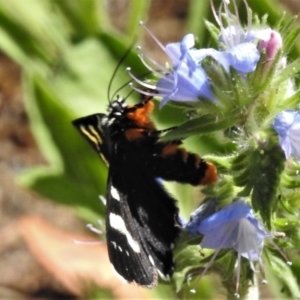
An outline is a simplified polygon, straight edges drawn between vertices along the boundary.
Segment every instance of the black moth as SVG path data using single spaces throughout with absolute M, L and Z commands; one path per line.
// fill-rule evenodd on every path
M 126 281 L 150 288 L 157 284 L 158 273 L 163 279 L 169 279 L 174 270 L 172 250 L 181 231 L 178 219 L 178 210 L 175 199 L 169 195 L 159 181 L 160 179 L 195 185 L 213 183 L 216 179 L 216 169 L 213 165 L 203 160 L 197 155 L 186 152 L 183 148 L 179 148 L 181 141 L 177 140 L 166 142 L 159 142 L 161 132 L 156 130 L 148 115 L 153 110 L 153 103 L 151 97 L 144 97 L 141 102 L 133 106 L 127 106 L 123 98 L 119 98 L 109 104 L 108 115 L 98 113 L 74 120 L 73 123 L 107 164 L 109 169 L 107 186 L 106 229 L 108 253 L 111 262 L 118 274 L 122 276 Z

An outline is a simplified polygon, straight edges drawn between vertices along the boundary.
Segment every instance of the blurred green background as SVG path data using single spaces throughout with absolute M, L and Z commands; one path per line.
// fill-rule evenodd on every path
M 0 237 L 2 242 L 0 246 L 0 297 L 31 297 L 38 296 L 44 299 L 56 299 L 63 296 L 70 299 L 88 296 L 103 298 L 123 298 L 106 286 L 98 287 L 89 284 L 89 276 L 83 279 L 86 288 L 79 292 L 74 291 L 45 263 L 38 259 L 39 255 L 47 259 L 47 253 L 35 253 L 33 244 L 46 243 L 47 233 L 43 234 L 45 241 L 32 240 L 33 235 L 24 221 L 24 217 L 37 227 L 36 215 L 50 226 L 74 236 L 78 233 L 86 235 L 85 223 L 103 219 L 106 210 L 97 195 L 105 195 L 106 167 L 94 152 L 72 127 L 71 122 L 75 118 L 98 112 L 105 112 L 108 104 L 107 93 L 108 85 L 116 65 L 132 43 L 138 44 L 158 62 L 164 64 L 167 58 L 160 48 L 138 24 L 143 19 L 151 31 L 163 44 L 179 41 L 185 33 L 192 32 L 198 37 L 200 46 L 209 46 L 209 37 L 204 25 L 203 19 L 213 20 L 208 0 L 106 0 L 0 0 L 0 114 L 1 159 L 0 164 Z M 300 1 L 248 0 L 251 9 L 260 16 L 268 14 L 268 22 L 272 25 L 281 17 L 283 10 L 287 11 L 287 20 L 300 9 Z M 179 201 L 182 214 L 186 218 L 201 199 L 199 190 L 184 186 L 167 184 Z M 134 74 L 142 74 L 145 70 L 133 49 L 121 66 L 113 81 L 111 93 L 130 80 L 124 69 L 130 65 Z M 185 120 L 185 112 L 171 107 L 165 107 L 159 111 L 156 107 L 155 118 L 160 129 L 179 124 Z M 188 149 L 204 154 L 222 150 L 222 145 L 209 140 L 205 137 L 197 137 L 186 141 Z M 143 297 L 158 298 L 175 298 L 172 289 L 166 285 L 162 285 L 153 292 L 143 292 Z M 216 295 L 209 287 L 217 281 L 205 278 L 201 284 L 203 298 L 213 299 Z M 262 294 L 270 297 L 276 288 L 276 282 L 271 279 Z M 300 41 L 290 54 L 290 59 L 299 56 Z M 237 1 L 241 8 L 241 19 L 246 14 L 241 1 Z M 138 101 L 138 95 L 132 95 L 128 102 Z M 101 268 L 101 262 L 94 261 L 94 268 Z M 180 298 L 189 298 L 194 296 L 186 292 Z M 127 96 L 128 90 L 124 89 L 119 93 Z M 220 1 L 214 1 L 215 8 L 219 6 Z

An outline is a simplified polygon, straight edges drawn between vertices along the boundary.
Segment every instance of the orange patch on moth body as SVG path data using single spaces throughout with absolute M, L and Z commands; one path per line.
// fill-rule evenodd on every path
M 135 129 L 129 129 L 125 131 L 125 136 L 128 141 L 131 141 L 139 139 L 144 138 L 144 134 L 142 133 L 146 132 L 142 129 L 138 129 L 134 128 Z
M 207 166 L 207 168 L 205 172 L 205 176 L 200 180 L 200 184 L 203 185 L 207 185 L 214 184 L 217 180 L 217 171 L 216 166 L 209 162 L 206 162 Z
M 161 155 L 165 157 L 166 156 L 168 156 L 176 154 L 176 153 L 179 149 L 178 150 L 178 145 L 174 144 L 168 144 L 163 147 Z
M 148 115 L 153 111 L 154 106 L 153 102 L 149 101 L 144 105 L 143 106 L 138 108 L 132 112 L 127 113 L 127 117 L 135 122 L 137 127 L 145 128 L 154 130 L 156 128 L 155 127 L 153 123 L 150 119 Z

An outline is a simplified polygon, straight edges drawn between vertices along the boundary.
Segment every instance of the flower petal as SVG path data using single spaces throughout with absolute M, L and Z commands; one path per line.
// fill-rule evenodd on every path
M 300 158 L 300 111 L 287 110 L 278 114 L 275 118 L 274 122 L 273 127 L 278 134 L 279 138 L 279 142 L 283 151 L 284 151 L 286 158 L 288 159 L 292 157 L 299 160 Z
M 191 213 L 189 222 L 187 223 L 185 227 L 189 233 L 189 234 L 193 235 L 194 234 L 198 234 L 198 227 L 201 222 L 205 219 L 211 215 L 215 213 L 218 205 L 218 201 L 214 198 L 210 198 L 206 200 L 195 210 L 195 211 Z
M 249 213 L 251 211 L 251 207 L 243 202 L 245 201 L 240 200 L 232 203 L 226 206 L 222 209 L 216 213 L 212 215 L 199 224 L 198 231 L 203 234 L 209 233 L 212 229 L 221 227 L 225 224 L 232 221 L 238 221 L 242 218 L 246 217 Z
M 244 43 L 236 46 L 232 48 L 227 51 L 227 56 L 229 65 L 231 66 L 239 72 L 242 73 L 246 73 L 254 71 L 256 67 L 256 65 L 260 57 L 260 54 L 255 45 L 251 43 Z
M 236 221 L 232 221 L 230 222 L 224 223 L 224 224 L 218 227 L 212 229 L 205 233 L 203 233 L 201 229 L 199 231 L 204 234 L 203 238 L 200 244 L 203 248 L 214 249 L 230 249 L 234 247 L 234 246 L 237 242 L 237 238 L 238 222 Z
M 264 241 L 264 239 L 272 235 L 266 232 L 258 221 L 254 216 L 251 207 L 244 202 L 244 200 L 239 200 L 228 205 L 219 211 L 213 214 L 205 219 L 199 218 L 194 214 L 186 228 L 194 232 L 196 227 L 197 231 L 204 235 L 200 245 L 204 248 L 217 249 L 227 249 L 231 248 L 237 251 L 238 254 L 248 259 L 252 262 L 260 259 Z M 198 226 L 195 225 L 195 220 L 199 221 Z M 201 210 L 197 213 L 203 213 Z
M 191 76 L 189 76 L 189 72 L 186 66 L 183 65 L 173 74 L 168 75 L 161 79 L 157 83 L 157 89 L 160 94 L 164 93 L 166 95 L 161 102 L 161 106 L 165 104 L 168 100 L 179 101 L 187 101 L 192 102 L 199 101 L 199 97 L 204 97 L 213 100 L 214 96 L 211 91 L 207 77 L 203 69 L 199 67 L 195 69 Z

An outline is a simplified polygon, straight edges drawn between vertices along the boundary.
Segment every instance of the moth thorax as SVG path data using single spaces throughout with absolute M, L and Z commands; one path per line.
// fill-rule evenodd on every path
M 100 124 L 101 126 L 106 127 L 113 123 L 115 120 L 115 118 L 106 116 L 102 118 Z

